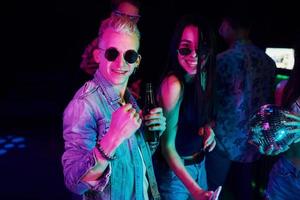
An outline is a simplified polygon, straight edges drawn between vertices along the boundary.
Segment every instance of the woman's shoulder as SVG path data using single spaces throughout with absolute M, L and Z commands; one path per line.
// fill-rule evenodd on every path
M 161 99 L 165 108 L 170 108 L 177 104 L 180 98 L 181 94 L 181 84 L 180 80 L 177 76 L 173 75 L 168 75 L 170 76 L 165 77 L 161 85 L 160 90 Z
M 171 74 L 167 76 L 163 79 L 162 84 L 162 88 L 164 88 L 168 90 L 176 90 L 180 91 L 181 87 L 181 82 L 179 78 L 174 74 Z

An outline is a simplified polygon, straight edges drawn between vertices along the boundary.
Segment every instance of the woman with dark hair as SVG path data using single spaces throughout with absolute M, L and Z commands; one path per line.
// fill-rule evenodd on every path
M 266 199 L 271 200 L 286 200 L 284 199 L 294 200 L 299 199 L 300 195 L 300 129 L 300 54 L 300 47 L 299 42 L 296 48 L 295 62 L 296 62 L 293 70 L 283 91 L 283 94 L 281 98 L 282 107 L 290 111 L 294 114 L 287 114 L 288 117 L 291 118 L 292 122 L 287 122 L 286 125 L 293 129 L 288 131 L 288 134 L 295 133 L 295 137 L 293 142 L 290 146 L 289 150 L 286 151 L 273 166 L 273 167 L 269 175 L 269 179 L 268 184 L 266 191 Z
M 167 120 L 167 127 L 162 137 L 161 145 L 162 153 L 166 161 L 158 163 L 158 172 L 159 188 L 161 193 L 162 199 L 180 199 L 180 200 L 193 198 L 202 200 L 211 198 L 212 192 L 206 191 L 207 187 L 204 153 L 206 151 L 212 151 L 216 144 L 213 131 L 210 125 L 212 121 L 213 111 L 213 102 L 215 71 L 214 35 L 209 26 L 203 19 L 197 16 L 188 15 L 181 18 L 176 27 L 171 45 L 167 66 L 167 70 L 163 78 L 160 88 L 160 103 L 164 110 L 164 114 Z

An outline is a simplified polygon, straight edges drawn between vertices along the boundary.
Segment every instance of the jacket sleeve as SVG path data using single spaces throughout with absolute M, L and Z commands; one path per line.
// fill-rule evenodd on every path
M 82 177 L 92 168 L 96 165 L 96 158 L 95 153 L 96 149 L 95 147 L 97 139 L 97 121 L 91 106 L 86 99 L 73 99 L 66 108 L 64 112 L 63 119 L 63 135 L 65 143 L 65 150 L 62 157 L 62 161 L 64 176 L 65 183 L 68 189 L 75 193 L 79 194 L 83 194 L 89 190 L 103 191 L 107 184 L 108 183 L 111 171 L 111 166 L 109 166 L 98 180 L 92 184 L 81 181 Z

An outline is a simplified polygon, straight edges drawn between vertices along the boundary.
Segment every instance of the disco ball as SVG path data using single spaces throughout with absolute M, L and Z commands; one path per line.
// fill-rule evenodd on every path
M 291 121 L 292 120 L 284 115 L 290 112 L 286 111 L 275 105 L 268 104 L 260 107 L 258 111 L 250 118 L 249 125 L 249 135 L 248 142 L 254 145 L 258 148 L 262 149 L 262 154 L 265 154 L 268 150 L 272 149 L 272 152 L 267 154 L 270 155 L 275 154 L 275 152 L 282 152 L 287 150 L 294 139 L 295 133 L 286 133 L 290 128 L 284 125 L 285 122 Z

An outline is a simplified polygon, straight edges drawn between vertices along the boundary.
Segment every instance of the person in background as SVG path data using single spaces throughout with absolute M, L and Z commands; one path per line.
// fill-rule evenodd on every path
M 292 121 L 285 124 L 291 129 L 287 134 L 296 133 L 294 141 L 290 146 L 290 147 L 287 151 L 280 155 L 279 160 L 274 164 L 272 169 L 269 175 L 269 179 L 267 187 L 265 193 L 267 200 L 295 200 L 299 199 L 300 195 L 300 128 L 300 59 L 299 55 L 300 51 L 300 47 L 299 42 L 295 49 L 295 64 L 290 76 L 287 82 L 283 88 L 283 92 L 280 97 L 277 90 L 277 94 L 280 100 L 278 104 L 287 110 L 291 111 L 294 114 L 286 114 Z M 265 153 L 273 153 L 269 151 Z M 276 152 L 277 154 L 282 152 Z
M 284 89 L 288 81 L 289 80 L 284 80 L 280 81 L 276 86 L 275 93 L 275 105 L 280 106 L 282 105 L 282 98 Z
M 140 2 L 137 0 L 112 0 L 111 2 L 112 6 L 112 10 L 111 15 L 123 16 L 128 18 L 135 23 L 139 23 L 138 22 L 140 18 L 139 12 L 140 8 Z M 96 38 L 90 42 L 86 47 L 81 57 L 82 57 L 81 64 L 80 62 L 80 67 L 87 75 L 92 76 L 93 76 L 96 71 L 99 65 L 95 62 L 93 54 L 94 50 L 97 49 L 98 42 L 98 38 Z
M 88 75 L 92 77 L 95 73 L 98 68 L 98 65 L 94 59 L 94 55 L 93 54 L 94 50 L 96 50 L 98 45 L 98 38 L 95 38 L 93 41 L 86 46 L 84 52 L 81 56 L 82 59 L 80 64 L 80 68 Z
M 126 17 L 114 15 L 102 22 L 99 31 L 98 48 L 94 51 L 95 61 L 99 64 L 93 79 L 87 82 L 77 92 L 64 111 L 63 120 L 63 135 L 65 142 L 65 150 L 62 156 L 62 162 L 65 181 L 66 186 L 74 193 L 82 195 L 83 199 L 104 200 L 135 199 L 140 200 L 149 199 L 160 200 L 154 173 L 149 145 L 145 141 L 143 135 L 144 126 L 152 130 L 163 132 L 166 126 L 165 119 L 162 113 L 162 108 L 157 107 L 151 110 L 147 116 L 140 117 L 140 110 L 134 98 L 127 89 L 128 79 L 139 65 L 141 60 L 139 52 L 140 33 L 135 23 Z
M 157 178 L 162 199 L 169 200 L 184 200 L 193 198 L 199 200 L 209 199 L 213 193 L 212 191 L 207 191 L 207 186 L 205 166 L 205 153 L 213 150 L 216 144 L 213 131 L 211 127 L 213 113 L 213 100 L 215 77 L 214 37 L 209 25 L 200 16 L 187 15 L 180 19 L 175 30 L 171 46 L 167 67 L 167 71 L 163 78 L 160 88 L 159 96 L 160 102 L 167 120 L 167 125 L 166 130 L 162 136 L 161 145 L 162 154 L 165 160 L 157 163 Z
M 209 188 L 213 190 L 218 186 L 224 184 L 228 174 L 230 173 L 231 185 L 233 190 L 231 193 L 235 196 L 231 198 L 247 200 L 253 198 L 251 180 L 252 182 L 252 163 L 260 158 L 259 153 L 256 148 L 247 142 L 248 124 L 249 119 L 254 112 L 262 105 L 273 102 L 273 91 L 275 76 L 275 62 L 261 49 L 252 43 L 249 35 L 252 23 L 252 20 L 250 16 L 245 17 L 240 15 L 232 15 L 229 17 L 224 17 L 219 28 L 219 34 L 229 46 L 227 50 L 217 55 L 217 67 L 216 72 L 217 76 L 216 89 L 216 117 L 214 130 L 216 135 L 217 145 L 214 151 L 207 155 L 207 172 Z
M 140 17 L 139 11 L 140 13 L 141 2 L 138 0 L 112 0 L 112 15 L 116 15 L 126 17 L 130 19 L 132 21 L 137 24 L 141 16 Z

